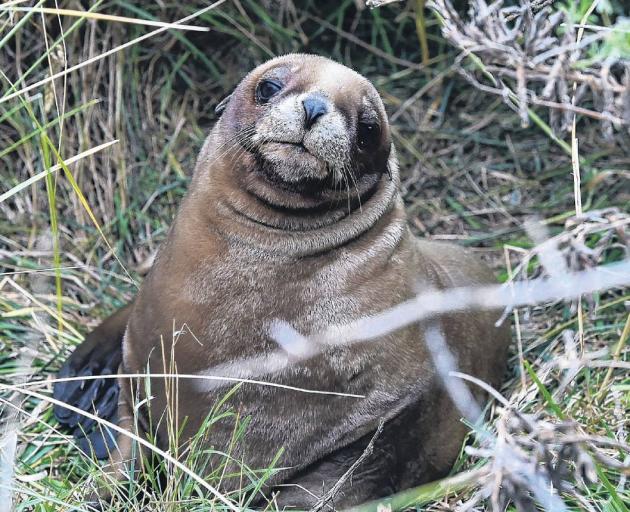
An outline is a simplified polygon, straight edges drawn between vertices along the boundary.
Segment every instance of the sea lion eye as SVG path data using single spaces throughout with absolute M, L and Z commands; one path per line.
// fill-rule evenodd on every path
M 282 83 L 275 80 L 266 79 L 259 82 L 256 88 L 256 100 L 260 103 L 265 103 L 282 89 Z
M 377 123 L 371 122 L 358 122 L 358 146 L 362 149 L 366 149 L 367 147 L 375 144 L 380 136 L 380 127 Z

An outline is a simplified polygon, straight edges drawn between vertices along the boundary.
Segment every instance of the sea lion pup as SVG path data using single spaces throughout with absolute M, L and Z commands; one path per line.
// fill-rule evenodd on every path
M 230 401 L 250 425 L 231 455 L 253 469 L 267 468 L 281 448 L 280 470 L 267 484 L 279 490 L 278 504 L 306 508 L 332 487 L 362 453 L 382 419 L 386 422 L 375 442 L 374 452 L 342 486 L 334 501 L 336 508 L 357 504 L 446 474 L 457 456 L 467 428 L 441 385 L 424 340 L 426 324 L 415 324 L 368 342 L 331 346 L 307 359 L 277 358 L 278 344 L 270 337 L 270 326 L 277 318 L 288 322 L 302 333 L 319 333 L 329 325 L 344 324 L 401 303 L 423 289 L 468 286 L 492 281 L 492 275 L 477 259 L 457 246 L 417 240 L 409 231 L 399 192 L 399 174 L 385 110 L 377 91 L 363 76 L 335 62 L 313 55 L 287 55 L 266 62 L 247 75 L 218 110 L 225 110 L 201 149 L 191 184 L 153 266 L 129 311 L 122 347 L 121 373 L 163 373 L 174 367 L 179 374 L 218 375 L 261 379 L 286 386 L 361 395 L 363 399 L 307 393 L 244 383 Z M 483 312 L 463 312 L 436 319 L 461 370 L 496 386 L 505 368 L 508 330 L 494 326 L 499 315 Z M 161 376 L 150 381 L 150 408 L 140 423 L 155 426 L 160 447 L 168 447 L 168 416 L 178 424 L 182 444 L 197 432 L 213 405 L 223 397 L 231 384 L 179 378 L 177 396 Z M 63 374 L 98 373 L 99 361 L 120 350 L 120 318 L 116 319 L 108 338 L 106 323 L 79 357 L 69 359 Z M 233 436 L 234 421 L 219 421 L 207 432 L 204 447 L 226 452 Z M 125 428 L 131 427 L 132 389 L 128 379 L 120 379 L 119 418 Z M 243 484 L 238 478 L 223 480 L 221 490 L 230 491 Z M 130 442 L 118 436 L 123 460 L 131 457 Z M 68 386 L 56 394 L 61 397 L 78 393 Z M 141 387 L 135 401 L 146 398 Z

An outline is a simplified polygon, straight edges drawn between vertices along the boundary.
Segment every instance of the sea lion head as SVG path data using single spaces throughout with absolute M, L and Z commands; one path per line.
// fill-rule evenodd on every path
M 251 71 L 217 108 L 220 118 L 205 144 L 197 164 L 196 174 L 207 174 L 207 185 L 223 191 L 218 200 L 231 202 L 231 208 L 260 223 L 289 230 L 296 229 L 303 230 L 329 225 L 359 209 L 383 186 L 391 192 L 397 184 L 397 169 L 387 116 L 381 98 L 372 84 L 357 72 L 324 57 L 304 54 L 290 54 L 270 60 Z

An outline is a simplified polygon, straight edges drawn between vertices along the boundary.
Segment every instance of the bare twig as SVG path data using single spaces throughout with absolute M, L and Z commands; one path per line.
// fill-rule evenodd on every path
M 484 0 L 472 0 L 469 20 L 464 20 L 448 0 L 432 0 L 429 4 L 443 21 L 442 34 L 464 53 L 456 61 L 456 68 L 469 82 L 480 90 L 501 96 L 510 107 L 517 110 L 524 125 L 529 122 L 528 105 L 533 104 L 580 114 L 600 120 L 609 134 L 615 127 L 630 126 L 625 99 L 627 91 L 618 74 L 609 71 L 617 64 L 624 65 L 622 57 L 613 55 L 601 61 L 589 62 L 587 69 L 581 70 L 575 64 L 588 57 L 587 51 L 615 31 L 597 31 L 583 38 L 584 24 L 580 25 L 578 37 L 574 39 L 572 22 L 566 11 L 550 9 L 551 2 L 521 0 L 517 6 L 507 6 L 500 0 L 488 6 Z M 578 107 L 574 98 L 570 101 L 566 93 L 570 81 L 591 93 L 595 104 L 601 104 L 605 107 L 600 111 Z M 492 85 L 485 84 L 458 63 L 471 56 L 476 67 Z M 505 82 L 501 77 L 511 79 Z
M 361 455 L 339 479 L 334 485 L 318 502 L 311 510 L 311 512 L 318 512 L 330 503 L 339 492 L 341 488 L 345 483 L 354 473 L 359 466 L 373 453 L 374 443 L 381 433 L 385 422 L 381 420 L 375 432 L 370 441 Z

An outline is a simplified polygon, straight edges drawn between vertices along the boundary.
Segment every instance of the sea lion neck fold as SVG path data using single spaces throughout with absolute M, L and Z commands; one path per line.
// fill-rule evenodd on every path
M 404 225 L 404 214 L 401 203 L 395 200 L 395 189 L 396 185 L 392 182 L 376 190 L 366 204 L 348 213 L 341 209 L 314 217 L 293 218 L 259 204 L 252 208 L 252 202 L 258 200 L 251 197 L 232 197 L 230 202 L 219 201 L 216 206 L 214 224 L 231 238 L 237 239 L 273 252 L 280 252 L 296 256 L 307 256 L 331 250 L 346 244 L 372 229 L 378 221 L 386 217 L 391 221 L 397 219 L 400 225 Z
M 186 205 L 195 212 L 190 218 L 204 218 L 206 224 L 226 237 L 257 246 L 267 251 L 283 253 L 294 256 L 306 256 L 330 250 L 348 243 L 371 229 L 384 217 L 403 226 L 405 219 L 402 203 L 397 193 L 399 182 L 397 171 L 390 178 L 382 178 L 359 206 L 349 211 L 342 204 L 338 208 L 305 210 L 301 213 L 271 206 L 243 188 L 234 188 L 218 179 L 211 184 L 212 176 L 207 175 L 196 177 L 193 188 L 205 189 L 203 194 L 195 190 L 186 199 Z

